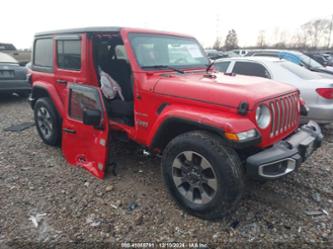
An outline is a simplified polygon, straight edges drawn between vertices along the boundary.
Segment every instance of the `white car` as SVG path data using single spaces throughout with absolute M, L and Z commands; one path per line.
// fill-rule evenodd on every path
M 217 70 L 229 74 L 238 74 L 261 77 L 272 79 L 275 81 L 286 83 L 296 87 L 300 90 L 301 96 L 304 100 L 306 104 L 310 109 L 308 115 L 304 117 L 304 121 L 313 120 L 321 124 L 333 123 L 333 79 L 328 78 L 324 78 L 318 74 L 291 62 L 271 57 L 238 57 L 236 58 L 228 58 L 216 60 L 214 65 Z

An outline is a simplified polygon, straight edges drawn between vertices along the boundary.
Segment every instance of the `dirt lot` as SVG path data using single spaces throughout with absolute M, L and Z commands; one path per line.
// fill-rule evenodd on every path
M 0 97 L 0 248 L 6 248 L 21 243 L 34 242 L 36 246 L 43 242 L 61 244 L 66 247 L 89 245 L 89 242 L 102 242 L 114 249 L 126 241 L 136 242 L 169 241 L 208 243 L 210 249 L 228 245 L 233 248 L 242 247 L 249 242 L 256 246 L 277 243 L 273 245 L 293 245 L 299 248 L 298 244 L 305 243 L 311 248 L 326 247 L 333 246 L 333 147 L 332 138 L 327 138 L 321 148 L 296 172 L 283 179 L 267 183 L 263 185 L 252 183 L 237 212 L 223 221 L 209 222 L 190 216 L 180 210 L 168 195 L 162 181 L 158 159 L 146 159 L 120 143 L 113 154 L 118 163 L 117 177 L 109 173 L 104 181 L 97 179 L 84 170 L 68 166 L 64 160 L 60 149 L 47 146 L 42 143 L 34 127 L 18 132 L 6 132 L 2 130 L 14 124 L 33 121 L 33 117 L 31 109 L 26 101 L 17 97 L 6 98 Z

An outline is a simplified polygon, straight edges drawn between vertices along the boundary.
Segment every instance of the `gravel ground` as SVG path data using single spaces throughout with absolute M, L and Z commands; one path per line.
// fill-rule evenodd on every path
M 60 149 L 44 145 L 34 127 L 18 132 L 6 132 L 2 130 L 14 124 L 33 121 L 32 111 L 26 101 L 15 96 L 8 98 L 0 97 L 0 248 L 10 247 L 12 243 L 33 243 L 47 245 L 55 243 L 70 247 L 77 245 L 87 245 L 91 242 L 97 242 L 115 248 L 125 241 L 138 242 L 198 242 L 207 243 L 211 249 L 228 245 L 234 248 L 252 245 L 256 246 L 265 245 L 294 245 L 299 248 L 300 244 L 308 243 L 309 248 L 328 247 L 333 246 L 332 222 L 333 208 L 333 145 L 327 135 L 324 143 L 298 171 L 282 179 L 264 184 L 251 183 L 246 194 L 237 211 L 231 216 L 222 221 L 214 222 L 204 221 L 186 214 L 176 206 L 165 190 L 160 173 L 159 160 L 144 158 L 121 144 L 116 144 L 117 149 L 112 150 L 118 163 L 117 176 L 108 173 L 105 180 L 98 180 L 84 170 L 69 166 L 64 160 Z

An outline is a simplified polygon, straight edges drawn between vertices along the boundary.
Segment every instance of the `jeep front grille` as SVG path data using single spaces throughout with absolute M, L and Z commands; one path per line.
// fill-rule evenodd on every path
M 297 93 L 281 97 L 280 97 L 269 102 L 270 110 L 271 108 L 272 118 L 271 129 L 270 136 L 273 137 L 278 135 L 290 129 L 295 127 L 298 123 L 298 105 L 299 97 Z

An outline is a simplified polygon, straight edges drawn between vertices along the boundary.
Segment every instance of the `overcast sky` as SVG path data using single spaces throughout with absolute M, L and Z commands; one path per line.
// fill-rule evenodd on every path
M 259 30 L 266 30 L 267 39 L 274 39 L 273 35 L 275 30 L 292 32 L 302 24 L 312 19 L 319 18 L 331 18 L 333 13 L 333 0 L 300 1 L 284 0 L 252 0 L 248 1 L 232 0 L 228 1 L 216 0 L 191 0 L 139 0 L 135 1 L 123 0 L 116 1 L 112 0 L 24 0 L 9 0 L 0 2 L 0 42 L 7 42 L 12 43 L 18 48 L 27 48 L 31 47 L 33 35 L 37 32 L 58 29 L 92 26 L 120 26 L 139 27 L 181 32 L 195 36 L 204 46 L 211 46 L 214 42 L 217 35 L 224 37 L 229 29 L 235 29 L 238 35 L 240 46 L 255 45 Z

